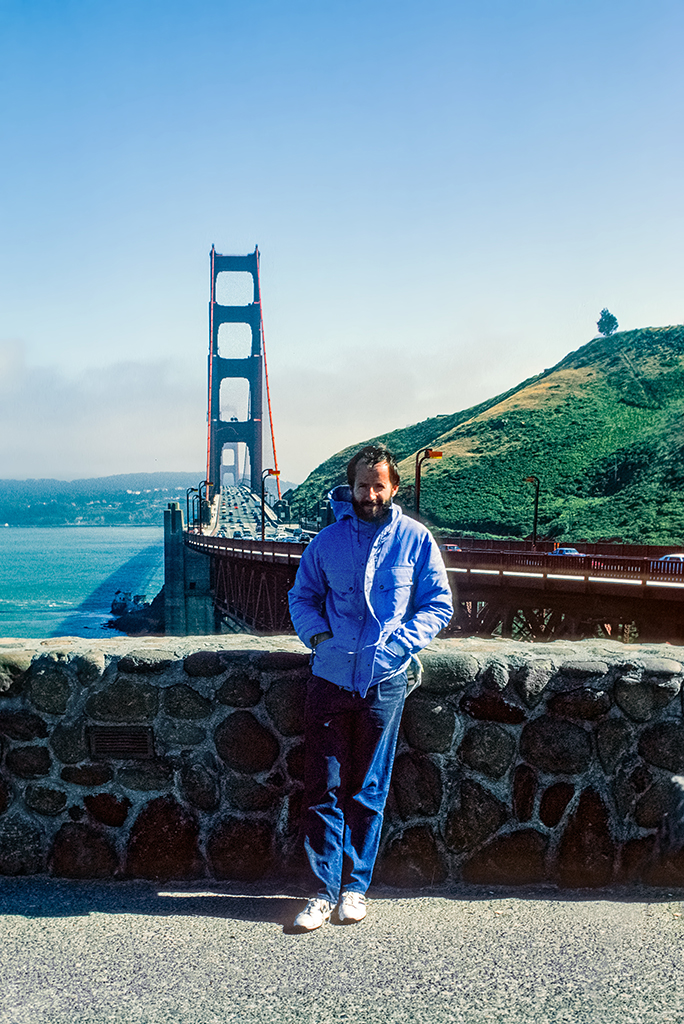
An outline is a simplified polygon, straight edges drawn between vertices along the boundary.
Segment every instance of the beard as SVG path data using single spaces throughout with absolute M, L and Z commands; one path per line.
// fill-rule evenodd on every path
M 392 502 L 391 498 L 386 501 L 379 500 L 359 502 L 352 496 L 352 505 L 358 518 L 366 522 L 377 522 L 385 518 L 389 513 L 391 508 Z

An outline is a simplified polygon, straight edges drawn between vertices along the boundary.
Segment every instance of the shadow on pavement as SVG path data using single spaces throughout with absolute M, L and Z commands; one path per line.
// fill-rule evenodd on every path
M 74 881 L 41 877 L 0 877 L 0 914 L 37 918 L 86 916 L 91 914 L 196 917 L 207 917 L 279 924 L 287 930 L 293 918 L 303 907 L 308 894 L 290 881 L 241 884 L 201 882 L 189 883 L 134 881 Z M 486 901 L 511 901 L 644 903 L 651 904 L 684 899 L 684 888 L 619 887 L 587 890 L 563 890 L 552 886 L 498 887 L 452 885 L 412 890 L 400 890 L 377 886 L 370 889 L 369 898 L 374 901 L 402 901 L 418 899 L 443 899 L 468 903 Z

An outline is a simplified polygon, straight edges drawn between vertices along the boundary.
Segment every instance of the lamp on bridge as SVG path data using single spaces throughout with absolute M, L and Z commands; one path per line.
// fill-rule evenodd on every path
M 429 459 L 440 459 L 444 456 L 442 451 L 434 449 L 428 447 L 420 450 L 416 453 L 415 474 L 415 495 L 416 517 L 420 517 L 420 493 L 421 471 L 423 462 Z
M 537 537 L 538 511 L 540 480 L 535 476 L 530 476 L 525 478 L 525 482 L 531 482 L 535 484 L 535 500 L 534 509 L 533 532 L 533 546 L 536 551 Z
M 262 472 L 261 489 L 261 539 L 263 543 L 265 540 L 265 481 L 268 476 L 272 476 L 279 477 L 280 471 L 268 468 Z
M 190 487 L 186 489 L 186 529 L 190 530 L 190 505 L 189 498 L 190 494 L 194 494 L 198 493 L 198 489 Z M 195 499 L 193 499 L 193 527 L 194 525 L 194 505 Z
M 213 486 L 212 482 L 208 480 L 204 480 L 199 483 L 197 490 L 198 494 L 198 525 L 200 536 L 203 532 L 203 522 L 211 523 L 211 510 L 208 499 L 208 488 Z M 203 499 L 202 492 L 203 488 L 205 489 Z

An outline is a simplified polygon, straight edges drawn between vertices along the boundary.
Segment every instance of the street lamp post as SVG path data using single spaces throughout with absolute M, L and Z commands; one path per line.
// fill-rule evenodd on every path
M 186 527 L 189 531 L 190 527 L 190 504 L 189 497 L 191 493 L 197 493 L 197 488 L 191 488 L 186 488 Z M 194 505 L 194 498 L 193 503 Z
M 535 500 L 534 509 L 533 532 L 533 547 L 536 551 L 537 539 L 538 510 L 540 481 L 536 476 L 530 476 L 525 478 L 525 482 L 531 482 L 535 484 Z
M 434 449 L 428 447 L 420 450 L 416 453 L 415 472 L 415 503 L 416 517 L 419 518 L 420 514 L 420 494 L 421 472 L 423 462 L 429 459 L 440 459 L 444 456 L 442 451 Z
M 203 512 L 203 506 L 202 489 L 205 488 L 204 501 L 207 504 L 207 488 L 208 488 L 214 485 L 208 480 L 203 480 L 198 485 L 197 491 L 198 493 L 198 518 L 199 534 L 203 535 L 203 526 L 202 522 Z
M 262 472 L 261 489 L 261 539 L 263 543 L 265 540 L 265 485 L 266 477 L 271 476 L 279 477 L 280 471 L 273 469 L 267 469 Z

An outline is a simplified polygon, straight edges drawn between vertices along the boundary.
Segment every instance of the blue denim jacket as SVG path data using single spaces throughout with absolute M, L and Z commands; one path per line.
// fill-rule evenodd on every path
M 431 534 L 423 525 L 403 515 L 399 506 L 393 504 L 388 518 L 379 526 L 370 546 L 361 542 L 360 532 L 366 524 L 360 523 L 353 509 L 349 486 L 336 487 L 329 495 L 337 521 L 320 532 L 305 549 L 289 600 L 292 621 L 300 638 L 309 648 L 311 637 L 329 630 L 333 637 L 318 644 L 312 658 L 312 670 L 318 676 L 364 695 L 370 686 L 401 671 L 420 650 L 428 644 L 449 621 L 453 613 L 452 598 L 443 561 Z

